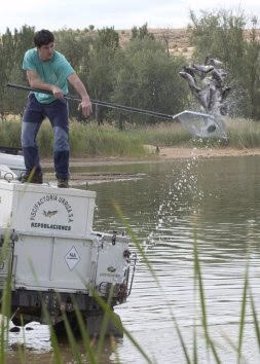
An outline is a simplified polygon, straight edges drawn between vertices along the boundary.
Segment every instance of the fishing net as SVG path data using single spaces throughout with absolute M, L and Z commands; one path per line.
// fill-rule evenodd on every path
M 211 138 L 211 137 L 224 139 L 227 138 L 227 135 L 224 124 L 220 118 L 215 117 L 212 115 L 199 112 L 185 110 L 182 112 L 173 116 L 173 119 L 179 120 L 182 126 L 190 133 L 194 136 L 205 138 Z

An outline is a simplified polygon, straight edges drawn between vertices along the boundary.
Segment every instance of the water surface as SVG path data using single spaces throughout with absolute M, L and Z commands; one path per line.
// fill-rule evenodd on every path
M 132 293 L 127 302 L 116 308 L 125 326 L 139 343 L 154 363 L 186 363 L 171 315 L 176 319 L 190 355 L 192 355 L 194 332 L 196 328 L 200 363 L 211 363 L 215 362 L 206 350 L 201 327 L 199 297 L 194 286 L 194 242 L 198 245 L 207 306 L 207 318 L 212 339 L 216 341 L 219 355 L 223 363 L 237 363 L 236 356 L 231 344 L 237 345 L 244 280 L 247 262 L 249 262 L 250 287 L 254 296 L 256 309 L 260 311 L 260 187 L 260 157 L 225 157 L 200 160 L 192 159 L 170 162 L 151 163 L 134 165 L 98 167 L 90 170 L 119 171 L 137 175 L 142 174 L 142 178 L 91 185 L 90 189 L 97 191 L 96 209 L 94 228 L 101 231 L 125 230 L 126 221 L 144 249 L 158 279 L 160 286 L 155 281 L 140 254 Z M 137 364 L 146 362 L 126 337 L 122 340 L 118 340 L 117 354 L 105 348 L 103 363 L 115 363 L 117 355 L 124 364 Z M 259 363 L 260 359 L 250 306 L 248 303 L 243 350 L 247 363 Z M 70 362 L 69 351 L 64 345 L 65 361 Z M 115 204 L 121 209 L 125 221 L 116 213 Z M 39 359 L 48 360 L 46 354 L 39 354 Z M 138 249 L 132 245 L 133 251 Z

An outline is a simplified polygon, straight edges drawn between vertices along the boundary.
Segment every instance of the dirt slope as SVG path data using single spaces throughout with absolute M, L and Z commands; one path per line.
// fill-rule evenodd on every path
M 171 28 L 156 28 L 158 29 L 148 28 L 149 32 L 153 33 L 156 39 L 158 39 L 165 43 L 168 49 L 171 54 L 183 54 L 186 58 L 190 58 L 192 54 L 193 48 L 190 39 L 189 32 L 188 28 L 175 29 Z M 116 30 L 119 34 L 120 38 L 120 45 L 125 46 L 131 37 L 131 30 L 129 29 L 127 30 Z M 247 29 L 244 32 L 245 39 L 249 40 L 251 36 L 251 30 Z M 257 32 L 257 39 L 260 43 L 260 29 L 257 29 L 256 34 Z

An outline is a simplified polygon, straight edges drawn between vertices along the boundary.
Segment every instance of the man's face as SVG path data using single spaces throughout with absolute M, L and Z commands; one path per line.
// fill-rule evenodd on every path
M 42 46 L 37 48 L 39 56 L 42 61 L 47 61 L 51 59 L 52 58 L 55 46 L 54 42 L 52 42 L 46 45 L 42 45 Z

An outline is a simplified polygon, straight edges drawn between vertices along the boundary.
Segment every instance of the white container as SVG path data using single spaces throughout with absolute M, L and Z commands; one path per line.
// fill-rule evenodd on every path
M 128 267 L 127 261 L 124 257 L 124 251 L 128 249 L 129 238 L 125 237 L 117 237 L 114 245 L 113 242 L 113 235 L 106 234 L 102 238 L 98 238 L 96 234 L 93 233 L 85 239 L 33 236 L 19 234 L 17 239 L 14 244 L 13 257 L 13 286 L 17 289 L 24 289 L 32 291 L 43 291 L 54 290 L 57 292 L 67 292 L 74 293 L 78 292 L 90 294 L 89 287 L 96 288 L 102 295 L 103 288 L 107 289 L 107 284 L 121 284 L 127 279 L 125 275 Z
M 69 188 L 63 188 L 51 187 L 47 185 L 39 185 L 27 183 L 23 184 L 15 182 L 0 181 L 0 226 L 4 228 L 8 227 L 15 230 L 19 233 L 23 233 L 27 235 L 36 235 L 56 237 L 64 237 L 83 238 L 92 231 L 96 192 L 92 191 Z

